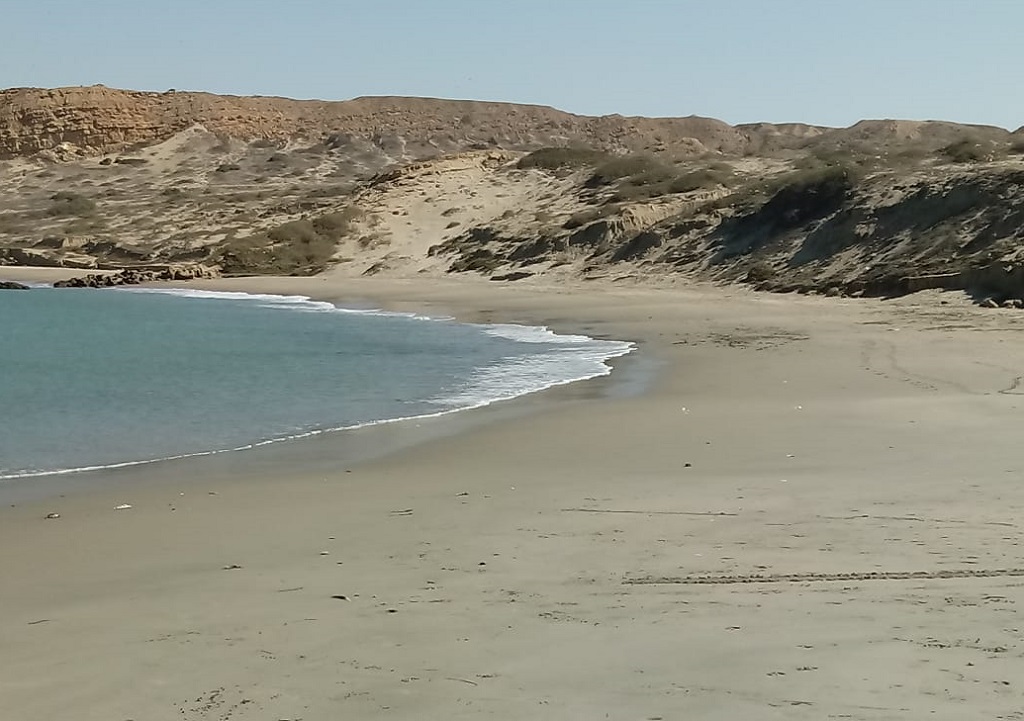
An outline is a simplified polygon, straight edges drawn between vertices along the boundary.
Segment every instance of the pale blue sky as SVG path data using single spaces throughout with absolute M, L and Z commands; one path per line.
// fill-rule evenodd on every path
M 736 123 L 762 120 L 848 125 L 862 118 L 942 119 L 1019 128 L 1024 123 L 1024 0 L 639 0 L 612 2 L 608 0 L 289 0 L 0 0 L 0 87 L 104 84 L 113 87 L 163 91 L 170 88 L 339 100 L 362 95 L 406 95 L 494 100 L 543 104 L 583 114 L 706 115 Z

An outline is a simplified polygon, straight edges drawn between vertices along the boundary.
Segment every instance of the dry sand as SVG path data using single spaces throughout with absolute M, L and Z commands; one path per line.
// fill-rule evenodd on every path
M 636 340 L 638 353 L 619 361 L 611 379 L 587 382 L 442 420 L 372 429 L 363 433 L 67 481 L 65 495 L 0 508 L 0 716 L 6 721 L 426 719 L 1022 719 L 1024 680 L 1022 541 L 1024 458 L 1020 443 L 1024 364 L 1024 313 L 984 311 L 931 294 L 890 302 L 784 297 L 698 287 L 504 286 L 487 282 L 350 280 L 218 280 L 215 287 L 305 294 L 484 319 L 548 324 L 554 329 Z

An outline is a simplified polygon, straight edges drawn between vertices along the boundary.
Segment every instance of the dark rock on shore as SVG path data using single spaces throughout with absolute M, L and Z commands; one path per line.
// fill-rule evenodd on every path
M 54 283 L 55 288 L 100 288 L 139 284 L 157 281 L 174 281 L 216 277 L 217 273 L 215 269 L 202 265 L 173 265 L 169 266 L 129 268 L 107 274 L 90 274 Z
M 11 281 L 0 281 L 0 290 L 26 290 L 30 287 L 20 283 Z

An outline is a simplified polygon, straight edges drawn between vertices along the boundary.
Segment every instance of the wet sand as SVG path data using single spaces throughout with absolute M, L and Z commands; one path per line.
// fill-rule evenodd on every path
M 889 302 L 774 296 L 705 287 L 540 286 L 431 280 L 315 279 L 226 279 L 196 286 L 289 293 L 489 321 L 520 322 L 638 342 L 613 375 L 436 421 L 393 426 L 212 459 L 197 459 L 71 481 L 60 496 L 21 499 L 0 511 L 0 693 L 4 719 L 304 719 L 361 718 L 634 719 L 1013 718 L 1024 702 L 1022 526 L 1024 455 L 1019 451 L 1024 367 L 1024 313 L 973 308 L 954 296 L 926 294 Z

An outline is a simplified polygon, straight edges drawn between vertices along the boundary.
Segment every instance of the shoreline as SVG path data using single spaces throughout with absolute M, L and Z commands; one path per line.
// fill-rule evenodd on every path
M 511 285 L 431 280 L 232 279 L 188 285 L 348 298 L 459 318 L 508 321 L 635 341 L 640 350 L 624 358 L 659 364 L 645 393 L 617 392 L 607 376 L 461 414 L 461 427 L 432 436 L 431 426 L 352 435 L 351 447 L 371 453 L 404 436 L 410 443 L 351 465 L 333 442 L 296 443 L 286 454 L 233 454 L 250 465 L 186 463 L 125 496 L 127 483 L 46 503 L 29 502 L 0 510 L 0 615 L 0 693 L 11 721 L 65 718 L 235 719 L 420 718 L 791 718 L 996 717 L 1017 713 L 1024 666 L 1018 639 L 1024 583 L 1000 570 L 1019 568 L 1024 501 L 1018 445 L 1024 325 L 1018 314 L 983 311 L 954 296 L 922 295 L 888 302 L 776 296 L 703 286 Z
M 619 386 L 619 375 L 609 379 L 616 364 L 624 365 L 623 360 L 637 351 L 635 342 L 606 339 L 611 342 L 626 343 L 631 347 L 604 359 L 601 363 L 609 370 L 599 374 L 554 382 L 545 387 L 529 390 L 510 397 L 496 397 L 477 404 L 418 415 L 382 419 L 348 426 L 312 431 L 293 436 L 254 440 L 242 446 L 184 453 L 179 455 L 159 458 L 123 461 L 107 465 L 36 472 L 0 478 L 0 506 L 31 500 L 40 501 L 70 492 L 90 492 L 83 486 L 91 481 L 101 484 L 106 476 L 127 476 L 136 472 L 145 478 L 166 475 L 168 471 L 152 473 L 150 466 L 174 465 L 183 462 L 197 463 L 201 473 L 203 460 L 227 454 L 261 452 L 272 454 L 283 444 L 292 444 L 359 431 L 365 434 L 376 426 L 395 425 L 399 428 L 418 427 L 424 423 L 433 424 L 453 415 L 517 402 L 525 397 L 549 393 L 557 389 L 589 381 L 607 380 L 615 386 Z M 303 293 L 273 293 L 278 297 L 327 302 L 342 310 L 397 312 L 407 315 L 427 317 L 408 306 L 400 311 L 390 307 L 372 308 L 365 298 L 353 299 L 334 295 L 330 298 L 309 296 Z M 199 283 L 151 283 L 141 287 L 160 291 L 199 290 L 217 293 L 226 291 L 216 279 L 198 288 Z M 58 269 L 23 268 L 15 280 L 42 283 L 69 276 Z M 255 297 L 270 294 L 262 285 L 263 278 L 241 278 L 244 290 L 236 289 L 233 282 L 230 291 Z M 648 382 L 636 376 L 622 380 L 622 388 L 630 386 L 634 389 L 619 392 L 636 392 Z M 443 434 L 446 427 L 455 429 L 467 423 L 451 422 L 434 426 L 438 434 Z M 468 320 L 452 317 L 453 321 L 481 326 L 496 324 L 492 321 Z M 546 327 L 519 322 L 507 324 L 525 328 L 550 330 Z M 590 338 L 574 332 L 560 332 L 560 336 L 577 335 Z M 430 315 L 431 319 L 447 319 L 448 315 Z M 352 463 L 364 462 L 357 453 Z M 405 445 L 405 441 L 397 441 L 396 448 Z M 372 453 L 367 457 L 378 457 L 384 453 Z M 295 458 L 297 452 L 287 454 Z

